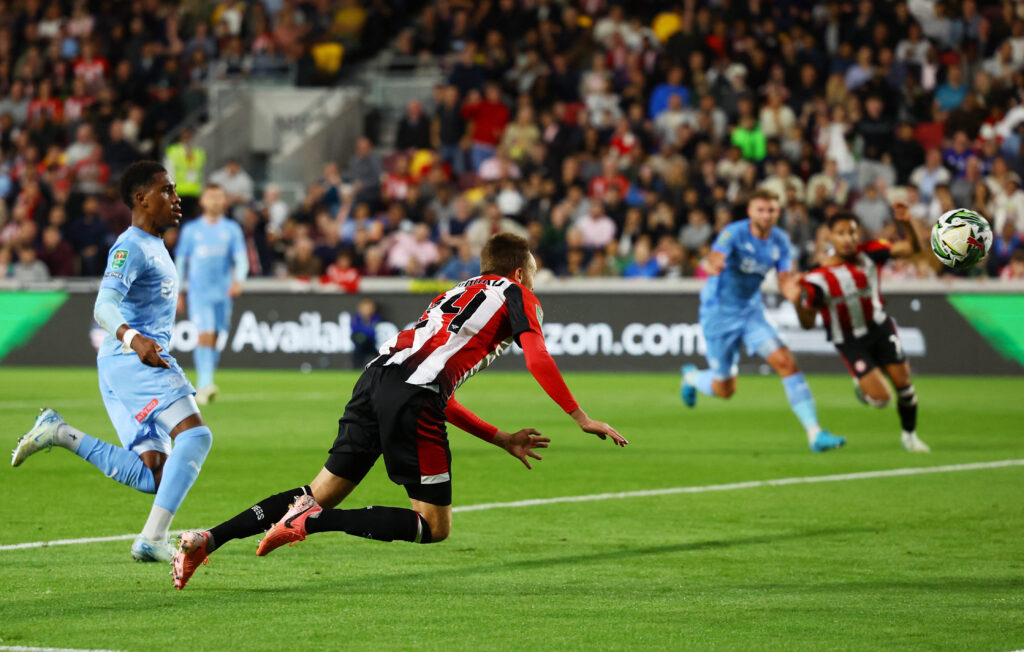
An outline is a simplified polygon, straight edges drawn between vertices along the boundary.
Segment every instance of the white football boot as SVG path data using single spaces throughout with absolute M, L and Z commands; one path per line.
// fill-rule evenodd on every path
M 903 449 L 909 452 L 920 453 L 930 453 L 931 451 L 930 447 L 925 443 L 919 439 L 916 433 L 908 432 L 902 432 L 901 437 Z
M 176 553 L 175 549 L 168 540 L 158 541 L 150 540 L 140 534 L 135 539 L 131 547 L 131 554 L 135 561 L 142 562 L 148 562 L 171 563 Z
M 30 456 L 41 450 L 49 450 L 55 445 L 62 445 L 58 439 L 60 426 L 65 424 L 63 418 L 54 410 L 48 408 L 42 409 L 34 424 L 33 428 L 19 439 L 16 448 L 12 451 L 11 466 L 17 467 Z

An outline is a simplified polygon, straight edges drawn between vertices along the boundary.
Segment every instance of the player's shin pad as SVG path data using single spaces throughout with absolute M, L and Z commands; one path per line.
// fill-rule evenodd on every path
M 212 434 L 207 426 L 199 426 L 185 431 L 177 435 L 174 446 L 164 467 L 163 478 L 155 496 L 154 504 L 175 514 L 198 475 L 212 444 Z
M 915 389 L 912 384 L 906 387 L 898 390 L 897 408 L 899 415 L 902 429 L 907 432 L 915 432 L 916 428 L 917 410 L 917 399 Z

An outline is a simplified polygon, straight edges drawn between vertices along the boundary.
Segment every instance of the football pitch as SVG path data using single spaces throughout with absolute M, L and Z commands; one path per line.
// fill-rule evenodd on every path
M 120 650 L 179 649 L 730 649 L 939 649 L 1012 650 L 1024 645 L 1024 378 L 916 378 L 920 406 L 919 433 L 935 452 L 916 456 L 901 451 L 895 407 L 877 411 L 856 403 L 848 377 L 810 376 L 823 426 L 849 439 L 845 450 L 811 455 L 776 377 L 741 376 L 737 395 L 729 402 L 702 399 L 695 411 L 681 405 L 676 375 L 566 374 L 569 385 L 590 415 L 610 422 L 632 442 L 623 450 L 579 432 L 526 373 L 487 371 L 458 392 L 460 402 L 505 430 L 535 427 L 554 440 L 531 472 L 504 452 L 451 427 L 456 514 L 451 538 L 436 546 L 372 542 L 332 532 L 257 559 L 257 537 L 225 545 L 178 593 L 165 566 L 131 562 L 130 539 L 16 549 L 15 544 L 135 534 L 147 515 L 152 498 L 118 485 L 64 449 L 38 454 L 16 469 L 0 465 L 0 646 Z M 214 448 L 174 524 L 175 529 L 212 526 L 267 496 L 308 482 L 322 465 L 356 375 L 348 372 L 219 372 L 222 399 L 202 411 L 214 434 Z M 56 408 L 73 426 L 116 442 L 98 394 L 94 369 L 0 369 L 0 436 L 11 448 L 42 405 Z M 389 483 L 380 462 L 344 505 L 408 505 L 404 490 Z M 927 473 L 866 473 L 917 468 Z

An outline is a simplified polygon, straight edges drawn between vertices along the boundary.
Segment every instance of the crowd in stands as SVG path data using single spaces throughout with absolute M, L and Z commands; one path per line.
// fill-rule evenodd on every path
M 339 73 L 341 59 L 358 59 L 379 48 L 404 4 L 401 0 L 362 3 L 352 0 L 313 2 L 295 0 L 184 2 L 164 0 L 22 0 L 0 2 L 0 277 L 29 281 L 68 275 L 96 276 L 102 272 L 108 247 L 130 221 L 130 212 L 118 198 L 116 183 L 122 170 L 139 158 L 175 160 L 167 141 L 186 117 L 202 111 L 209 80 L 274 75 L 297 84 L 330 84 Z
M 996 241 L 989 261 L 969 274 L 1018 278 L 1024 270 L 1021 236 L 1024 227 L 1024 2 L 978 0 L 707 2 L 611 2 L 607 0 L 436 0 L 417 4 L 419 13 L 394 32 L 394 69 L 411 72 L 442 65 L 446 76 L 430 98 L 411 101 L 395 130 L 393 149 L 383 150 L 363 137 L 350 161 L 328 164 L 297 205 L 286 205 L 273 183 L 257 189 L 236 161 L 215 180 L 233 195 L 232 215 L 246 230 L 253 274 L 315 278 L 352 290 L 361 276 L 465 277 L 479 269 L 478 252 L 491 233 L 510 230 L 528 238 L 546 276 L 704 277 L 704 260 L 719 229 L 745 214 L 746 199 L 759 187 L 774 190 L 782 203 L 781 227 L 788 232 L 801 268 L 812 266 L 826 248 L 821 226 L 834 211 L 849 207 L 861 216 L 868 237 L 901 237 L 890 216 L 894 200 L 908 202 L 923 242 L 939 214 L 959 206 L 973 208 L 991 220 Z M 137 127 L 167 112 L 159 92 L 174 86 L 149 83 L 150 102 L 112 103 L 88 128 L 62 126 L 70 145 L 52 153 L 71 155 L 84 174 L 71 173 L 72 184 L 92 184 L 96 218 L 76 206 L 73 219 L 36 216 L 35 256 L 45 264 L 60 257 L 46 229 L 56 220 L 60 233 L 95 232 L 117 203 L 107 188 L 116 162 L 88 147 L 121 123 L 122 139 L 138 149 L 147 132 Z M 89 92 L 90 76 L 77 74 L 88 40 L 67 73 L 71 88 L 53 89 L 52 74 L 34 85 L 28 124 L 64 98 L 64 115 L 75 112 L 76 86 Z M 12 127 L 18 117 L 4 117 L 3 144 L 10 188 L 33 198 L 42 184 L 12 178 L 28 169 L 18 144 L 33 127 Z M 947 272 L 931 254 L 885 267 L 886 277 L 919 278 Z M 238 13 L 227 23 L 246 26 L 271 13 L 261 3 L 224 2 L 215 11 Z M 101 83 L 148 60 L 107 61 L 96 93 L 120 94 L 120 84 Z M 193 34 L 206 34 L 224 44 L 225 20 L 199 21 Z M 10 61 L 12 71 L 62 52 L 60 45 Z M 352 15 L 387 2 L 340 2 L 338 14 Z M 20 199 L 9 202 L 13 223 L 25 222 Z M 77 239 L 81 273 L 96 273 Z M 171 68 L 201 88 L 186 62 Z M 282 2 L 287 8 L 339 4 Z M 39 147 L 40 162 L 51 155 L 49 147 Z M 13 113 L 0 101 L 0 116 Z M 143 10 L 157 2 L 135 2 Z

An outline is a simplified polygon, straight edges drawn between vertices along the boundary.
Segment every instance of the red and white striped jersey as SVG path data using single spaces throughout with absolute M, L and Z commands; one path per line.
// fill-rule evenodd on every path
M 464 381 L 486 367 L 509 348 L 514 338 L 529 330 L 542 335 L 543 314 L 539 301 L 530 290 L 508 278 L 495 275 L 484 275 L 464 281 L 434 299 L 415 326 L 400 333 L 383 345 L 372 365 L 401 366 L 409 375 L 406 382 L 415 385 L 436 387 L 446 401 Z
M 807 306 L 819 309 L 823 317 L 828 339 L 836 344 L 866 336 L 872 327 L 883 324 L 888 318 L 884 308 L 884 301 L 880 293 L 880 266 L 891 257 L 891 242 L 884 240 L 875 240 L 860 245 L 853 260 L 830 266 L 818 267 L 804 276 L 803 283 L 807 298 Z

